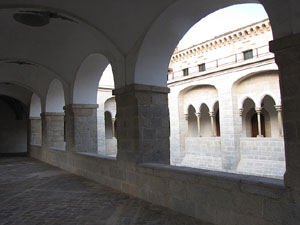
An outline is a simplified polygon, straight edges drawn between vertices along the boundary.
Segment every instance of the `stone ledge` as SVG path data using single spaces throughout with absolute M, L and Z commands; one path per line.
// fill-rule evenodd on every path
M 63 112 L 44 112 L 39 115 L 43 116 L 65 116 L 65 113 Z
M 280 38 L 269 42 L 269 46 L 270 52 L 271 52 L 275 53 L 286 49 L 291 48 L 298 45 L 299 47 L 300 45 L 300 33 L 296 34 L 295 34 Z
M 113 95 L 118 95 L 134 91 L 141 92 L 150 92 L 165 93 L 169 93 L 170 91 L 171 90 L 167 87 L 156 86 L 150 85 L 136 84 L 133 84 L 129 85 L 113 90 Z
M 221 180 L 229 182 L 237 183 L 242 191 L 247 193 L 261 195 L 270 197 L 275 198 L 280 198 L 286 190 L 284 186 L 284 181 L 282 180 L 272 178 L 260 177 L 250 175 L 246 175 L 236 174 L 219 171 L 212 171 L 208 170 L 185 167 L 180 167 L 176 166 L 166 165 L 155 163 L 143 163 L 138 165 L 143 168 L 147 168 L 152 171 L 149 173 L 159 174 L 158 170 L 159 171 L 165 171 L 169 173 L 160 174 L 160 175 L 167 178 L 175 178 L 180 179 L 179 174 L 193 176 L 196 179 L 204 177 L 210 178 L 213 180 L 219 181 Z M 209 185 L 212 183 L 208 182 L 203 185 Z M 190 179 L 191 177 L 187 176 L 186 179 Z M 250 186 L 250 188 L 246 187 Z
M 98 108 L 99 105 L 97 104 L 70 104 L 68 105 L 67 105 L 63 107 L 65 111 L 67 108 L 80 109 L 93 109 Z
M 102 155 L 93 153 L 83 152 L 74 152 L 73 154 L 81 155 L 91 157 L 100 159 L 113 161 L 117 161 L 116 157 Z
M 46 149 L 52 150 L 65 152 L 67 150 L 65 148 L 51 147 L 46 147 Z
M 29 120 L 41 120 L 41 117 L 29 117 Z

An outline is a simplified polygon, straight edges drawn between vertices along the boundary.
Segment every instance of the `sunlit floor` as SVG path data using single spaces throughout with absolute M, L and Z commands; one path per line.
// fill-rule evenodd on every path
M 92 181 L 75 175 L 30 158 L 24 157 L 2 157 L 0 160 L 0 224 L 23 224 L 30 225 L 39 224 L 43 225 L 54 224 L 75 224 L 82 225 L 86 224 L 127 225 L 135 224 L 144 225 L 183 225 L 204 224 L 192 218 L 161 207 L 159 207 L 138 199 L 116 191 Z

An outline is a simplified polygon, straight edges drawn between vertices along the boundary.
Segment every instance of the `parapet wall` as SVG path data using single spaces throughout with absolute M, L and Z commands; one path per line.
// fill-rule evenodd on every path
M 293 204 L 289 202 L 287 191 L 284 187 L 281 180 L 234 174 L 204 170 L 150 163 L 138 164 L 128 164 L 110 157 L 100 156 L 95 154 L 85 153 L 74 153 L 51 149 L 46 149 L 36 146 L 30 146 L 30 155 L 35 158 L 45 162 L 93 180 L 117 190 L 151 202 L 200 219 L 217 225 L 243 225 L 247 224 L 265 225 L 296 224 L 299 219 L 299 215 L 295 214 L 296 210 Z

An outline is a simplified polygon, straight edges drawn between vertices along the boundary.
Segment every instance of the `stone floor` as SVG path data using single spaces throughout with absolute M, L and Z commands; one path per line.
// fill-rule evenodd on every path
M 0 160 L 0 224 L 16 224 L 33 225 L 37 224 L 44 225 L 57 224 L 61 225 L 74 224 L 83 225 L 87 224 L 112 225 L 195 225 L 207 225 L 194 219 L 164 208 L 153 205 L 144 201 L 113 190 L 87 179 L 72 174 L 30 158 L 24 157 L 2 157 Z

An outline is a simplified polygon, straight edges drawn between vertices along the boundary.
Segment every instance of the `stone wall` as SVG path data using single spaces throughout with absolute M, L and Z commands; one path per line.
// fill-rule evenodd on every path
M 222 162 L 221 145 L 220 138 L 216 137 L 207 138 L 203 137 L 199 138 L 200 137 L 186 137 L 185 140 L 186 155 L 184 156 L 181 164 L 177 164 L 180 166 L 186 166 L 196 168 L 198 168 L 216 170 L 222 170 Z
M 237 172 L 241 173 L 268 176 L 282 178 L 284 174 L 285 170 L 285 166 L 284 143 L 283 138 L 240 138 L 240 143 L 241 159 L 238 165 Z
M 96 181 L 102 184 L 153 203 L 170 208 L 176 211 L 198 218 L 203 221 L 210 222 L 216 225 L 248 225 L 252 224 L 259 225 L 297 225 L 300 219 L 295 206 L 283 185 L 283 181 L 269 178 L 261 178 L 249 176 L 181 167 L 172 166 L 152 163 L 138 164 L 127 164 L 114 158 L 87 153 L 74 153 L 42 148 L 35 146 L 30 146 L 30 155 L 33 157 L 74 173 Z

